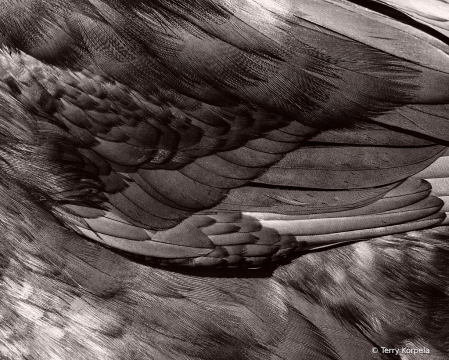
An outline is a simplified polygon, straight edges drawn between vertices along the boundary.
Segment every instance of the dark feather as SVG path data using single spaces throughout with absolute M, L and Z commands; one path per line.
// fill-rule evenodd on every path
M 449 157 L 447 153 L 449 124 L 449 6 L 446 0 L 366 0 L 241 0 L 155 0 L 3 0 L 0 11 L 0 359 L 243 359 L 304 360 L 401 359 L 443 359 L 449 355 L 449 252 L 448 245 Z M 399 353 L 404 349 L 422 353 Z

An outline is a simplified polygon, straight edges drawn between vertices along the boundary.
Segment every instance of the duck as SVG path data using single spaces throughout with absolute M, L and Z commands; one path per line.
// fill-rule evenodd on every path
M 447 359 L 449 352 L 449 204 L 449 2 L 445 0 L 290 0 L 64 0 L 2 0 L 0 24 L 0 359 L 199 360 L 263 360 Z

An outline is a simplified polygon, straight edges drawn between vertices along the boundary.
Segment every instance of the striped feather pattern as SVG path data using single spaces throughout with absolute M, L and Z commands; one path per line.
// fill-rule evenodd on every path
M 347 360 L 358 359 L 443 359 L 449 352 L 447 212 L 449 195 L 449 52 L 447 0 L 429 0 L 427 6 L 413 0 L 242 0 L 154 0 L 3 0 L 0 15 L 0 229 L 0 359 L 274 359 Z M 430 353 L 411 357 L 378 349 L 425 348 Z

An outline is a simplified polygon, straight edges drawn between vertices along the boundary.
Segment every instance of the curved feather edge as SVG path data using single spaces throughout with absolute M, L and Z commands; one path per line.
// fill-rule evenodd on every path
M 104 211 L 88 212 L 89 218 L 82 219 L 83 207 L 69 206 L 60 209 L 59 216 L 77 232 L 97 242 L 151 262 L 192 266 L 258 267 L 267 262 L 276 261 L 298 251 L 305 251 L 335 244 L 419 229 L 440 224 L 446 216 L 440 211 L 444 204 L 442 200 L 434 196 L 429 196 L 431 189 L 428 182 L 411 179 L 393 189 L 380 199 L 373 203 L 364 207 L 339 212 L 315 215 L 290 215 L 249 212 L 230 212 L 208 211 L 204 214 L 198 213 L 188 218 L 173 228 L 165 231 L 156 231 L 133 225 L 116 215 L 108 215 Z

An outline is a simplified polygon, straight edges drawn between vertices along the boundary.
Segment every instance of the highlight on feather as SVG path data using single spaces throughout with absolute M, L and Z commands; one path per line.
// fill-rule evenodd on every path
M 373 350 L 425 347 L 432 358 L 445 358 L 449 352 L 449 316 L 448 225 L 449 173 L 449 32 L 446 0 L 307 0 L 189 0 L 182 2 L 171 0 L 3 0 L 0 19 L 0 358 L 10 359 L 260 359 L 397 359 L 400 354 Z
M 69 134 L 70 148 L 63 155 L 51 157 L 54 164 L 70 164 L 70 179 L 60 171 L 57 175 L 65 185 L 58 195 L 50 189 L 43 195 L 58 219 L 77 232 L 107 246 L 156 262 L 198 265 L 207 257 L 206 263 L 215 266 L 255 266 L 282 258 L 293 252 L 438 224 L 442 222 L 441 202 L 435 198 L 399 205 L 385 213 L 364 211 L 365 207 L 374 206 L 409 177 L 439 159 L 445 148 L 438 140 L 445 137 L 447 112 L 445 84 L 449 84 L 438 61 L 446 61 L 445 44 L 437 39 L 427 43 L 428 34 L 418 29 L 408 32 L 410 25 L 344 2 L 306 1 L 300 4 L 242 3 L 210 4 L 200 8 L 205 16 L 188 13 L 193 9 L 166 2 L 147 7 L 142 4 L 129 5 L 116 1 L 111 3 L 84 4 L 91 14 L 74 4 L 66 4 L 69 17 L 62 16 L 62 5 L 51 8 L 52 2 L 38 2 L 46 22 L 58 19 L 53 30 L 62 32 L 61 21 L 66 23 L 63 36 L 74 37 L 67 47 L 89 49 L 85 55 L 72 58 L 86 63 L 68 63 L 61 67 L 34 52 L 3 53 L 2 62 L 11 103 L 18 100 L 41 123 L 53 122 L 52 131 Z M 223 232 L 204 233 L 202 216 L 220 215 L 240 217 L 255 214 L 255 229 L 242 231 L 239 222 L 221 226 Z M 368 33 L 375 27 L 399 43 L 390 48 Z M 179 61 L 192 77 L 185 85 L 171 77 L 180 72 L 172 67 Z M 215 95 L 222 94 L 227 100 L 223 104 L 198 93 L 199 86 L 205 88 L 213 86 Z M 137 36 L 144 26 L 160 31 L 137 44 L 130 35 Z M 404 39 L 398 34 L 406 34 L 418 41 L 408 52 L 398 53 Z M 258 220 L 260 212 L 294 216 L 288 220 Z M 318 9 L 336 10 L 335 18 L 317 18 Z M 11 27 L 4 32 L 9 41 L 21 42 Z M 128 29 L 123 28 L 123 20 L 135 15 L 138 20 Z M 233 55 L 221 58 L 221 70 L 209 60 L 221 54 Z M 149 81 L 144 82 L 123 76 L 137 72 Z M 39 144 L 43 148 L 56 146 L 49 136 Z M 249 11 L 256 11 L 263 20 L 257 27 Z M 350 27 L 339 27 L 335 20 L 352 19 Z M 168 20 L 176 24 L 172 34 L 162 27 Z M 162 47 L 147 43 L 150 39 L 165 39 Z M 155 62 L 151 72 L 138 58 Z M 158 23 L 140 17 L 146 12 L 162 22 Z M 154 75 L 162 66 L 168 69 L 164 78 Z M 179 55 L 162 51 L 170 43 Z M 429 57 L 422 51 L 427 45 L 436 54 Z M 42 37 L 49 28 L 34 25 Z M 230 24 L 242 26 L 239 37 Z M 76 179 L 86 184 L 82 189 L 71 180 Z M 355 27 L 366 32 L 363 42 Z M 95 36 L 108 40 L 100 47 Z M 257 36 L 253 40 L 242 36 L 245 32 Z M 39 166 L 48 169 L 55 166 L 50 162 Z M 38 48 L 41 40 L 38 36 L 33 40 Z M 272 100 L 260 102 L 269 93 Z M 214 49 L 213 53 L 205 50 L 206 44 Z M 77 153 L 69 161 L 69 150 Z M 44 132 L 42 125 L 32 131 Z M 343 53 L 352 50 L 350 59 Z M 367 22 L 359 27 L 360 18 Z M 349 216 L 338 215 L 350 210 Z M 191 49 L 193 43 L 203 44 Z

